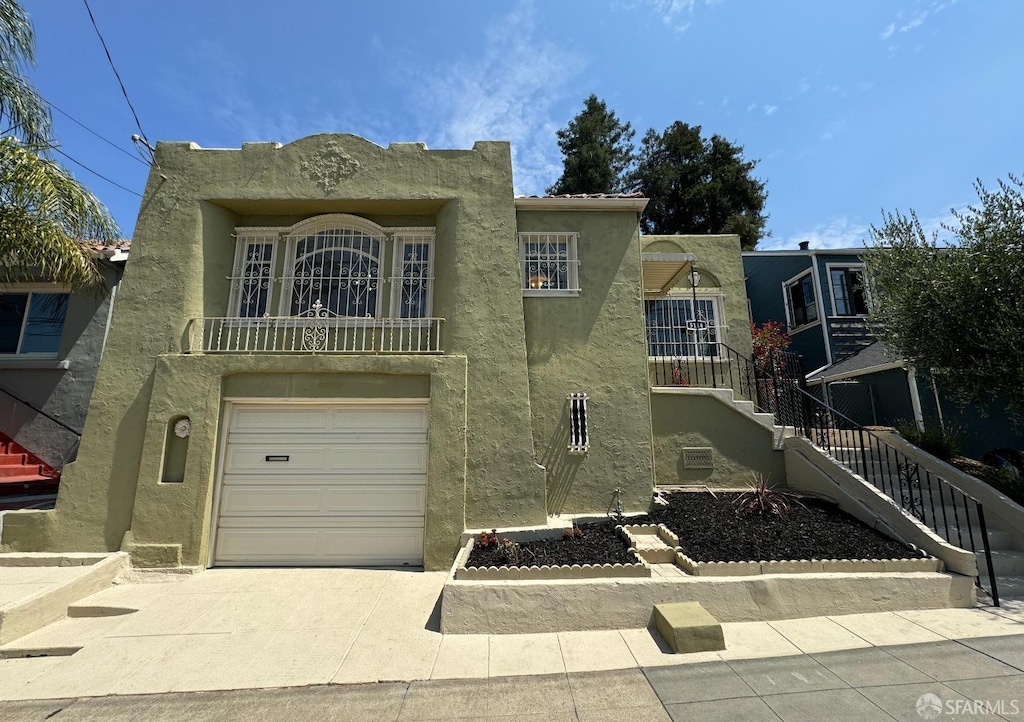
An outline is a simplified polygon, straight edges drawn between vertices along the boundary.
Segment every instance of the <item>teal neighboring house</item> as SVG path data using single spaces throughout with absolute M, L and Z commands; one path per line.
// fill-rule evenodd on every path
M 742 254 L 752 321 L 759 324 L 771 321 L 782 323 L 793 342 L 789 350 L 800 355 L 809 390 L 858 424 L 891 426 L 903 422 L 929 428 L 949 427 L 959 432 L 962 452 L 977 459 L 993 448 L 1024 448 L 1024 428 L 1013 424 L 998 400 L 986 407 L 959 402 L 943 386 L 942 377 L 914 367 L 872 335 L 867 325 L 870 298 L 864 287 L 862 249 L 810 249 L 805 241 L 797 250 L 751 251 Z
M 375 144 L 351 135 L 325 133 L 288 144 L 246 143 L 239 149 L 203 149 L 191 143 L 159 143 L 134 234 L 132 254 L 94 389 L 78 459 L 67 467 L 55 510 L 9 513 L 2 528 L 4 549 L 24 551 L 128 551 L 138 566 L 348 565 L 447 568 L 465 530 L 545 524 L 552 515 L 647 510 L 656 484 L 744 485 L 755 471 L 785 482 L 779 429 L 742 399 L 739 366 L 751 353 L 743 265 L 737 236 L 640 236 L 637 223 L 647 200 L 635 195 L 514 197 L 509 143 L 479 141 L 469 150 L 430 150 L 418 143 Z

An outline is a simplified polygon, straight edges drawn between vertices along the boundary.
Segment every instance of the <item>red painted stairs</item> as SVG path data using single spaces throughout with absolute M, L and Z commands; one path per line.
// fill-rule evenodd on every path
M 7 502 L 34 497 L 56 494 L 61 473 L 47 464 L 4 434 L 0 433 L 0 509 L 19 508 Z

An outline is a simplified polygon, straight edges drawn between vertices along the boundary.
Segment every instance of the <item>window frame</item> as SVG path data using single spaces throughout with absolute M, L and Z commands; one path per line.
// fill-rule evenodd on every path
M 581 292 L 579 277 L 579 232 L 551 231 L 524 231 L 518 233 L 520 269 L 522 296 L 527 297 L 578 297 Z M 567 246 L 566 253 L 566 288 L 530 288 L 527 267 L 526 247 L 528 243 L 551 243 L 551 240 L 540 240 L 539 236 L 548 238 L 553 237 L 564 237 Z M 538 240 L 531 240 L 527 237 L 538 237 Z
M 803 330 L 821 322 L 822 310 L 818 306 L 818 301 L 813 268 L 807 268 L 783 283 L 783 297 L 787 323 L 787 332 L 794 332 Z M 799 285 L 802 286 L 805 279 L 809 279 L 810 283 L 811 301 L 810 307 L 814 309 L 815 318 L 796 324 L 795 311 L 793 307 L 791 289 Z M 807 306 L 806 301 L 806 293 L 804 299 L 805 318 Z
M 274 285 L 280 283 L 278 272 L 279 249 L 283 236 L 281 227 L 238 227 L 232 235 L 236 240 L 235 256 L 232 268 L 231 284 L 226 317 L 246 321 L 269 316 L 273 307 Z M 245 261 L 248 245 L 272 243 L 269 283 L 264 313 L 260 316 L 241 316 L 242 289 L 245 282 Z
M 390 318 L 398 319 L 412 323 L 431 318 L 433 313 L 434 271 L 436 229 L 432 227 L 405 227 L 392 229 L 390 240 L 390 250 L 392 254 L 392 271 L 389 280 L 391 287 L 389 297 L 389 308 Z M 428 246 L 426 299 L 424 305 L 425 316 L 402 318 L 400 314 L 402 287 L 404 276 L 404 247 L 406 243 L 417 244 L 424 244 Z
M 68 286 L 63 284 L 41 283 L 17 283 L 19 284 L 0 285 L 0 295 L 27 295 L 25 310 L 22 316 L 15 352 L 0 352 L 0 359 L 8 360 L 15 359 L 62 359 L 62 348 L 64 332 L 66 327 L 68 310 L 70 310 L 72 289 Z M 24 338 L 33 295 L 61 295 L 67 297 L 63 318 L 61 320 L 61 331 L 57 350 L 53 352 L 33 352 L 27 353 L 20 351 L 24 343 Z
M 290 227 L 239 226 L 234 229 L 235 250 L 225 317 L 233 327 L 256 323 L 265 317 L 284 319 L 287 323 L 300 326 L 313 320 L 312 316 L 292 314 L 292 304 L 295 286 L 296 255 L 300 241 L 324 231 L 350 231 L 369 236 L 380 243 L 376 260 L 376 295 L 372 316 L 336 316 L 324 305 L 331 318 L 346 319 L 347 327 L 370 326 L 384 320 L 398 320 L 414 325 L 434 317 L 434 277 L 436 242 L 436 226 L 382 227 L 362 217 L 346 214 L 327 214 L 308 218 Z M 404 260 L 403 252 L 405 243 L 428 244 L 427 275 L 427 292 L 424 311 L 426 315 L 419 317 L 401 318 L 400 309 Z M 264 314 L 260 316 L 241 316 L 247 256 L 251 245 L 272 244 L 269 266 L 270 270 Z M 385 298 L 388 306 L 388 315 L 384 316 Z
M 826 273 L 828 278 L 832 316 L 839 318 L 866 318 L 869 314 L 870 300 L 864 280 L 865 263 L 826 263 Z M 861 275 L 861 294 L 865 309 L 863 313 L 858 312 L 850 313 L 839 313 L 835 286 L 832 276 L 833 271 L 844 271 L 849 283 L 850 300 L 848 299 L 851 306 L 855 305 L 853 301 L 854 287 L 850 272 L 855 271 Z
M 648 301 L 680 301 L 693 303 L 694 297 L 692 292 L 686 292 L 679 290 L 661 294 L 645 294 L 644 299 L 645 343 L 645 352 L 649 361 L 661 361 L 679 359 L 684 359 L 699 362 L 725 361 L 725 357 L 721 356 L 694 355 L 680 356 L 656 356 L 650 354 L 651 343 L 648 336 L 647 315 L 647 309 L 646 305 Z M 728 344 L 728 326 L 723 322 L 724 300 L 724 293 L 719 292 L 715 293 L 699 292 L 695 295 L 697 301 L 710 301 L 715 315 L 715 340 L 711 342 L 694 341 L 694 348 L 712 343 L 719 345 Z M 688 345 L 684 340 L 683 345 Z

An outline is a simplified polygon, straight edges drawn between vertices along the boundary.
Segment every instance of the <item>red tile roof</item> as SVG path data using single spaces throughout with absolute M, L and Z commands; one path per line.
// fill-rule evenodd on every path
M 94 242 L 90 241 L 84 242 L 85 247 L 97 253 L 108 253 L 125 252 L 129 251 L 132 242 L 131 239 L 122 239 L 111 243 Z
M 645 198 L 642 192 L 632 192 L 630 193 L 587 193 L 573 194 L 551 195 L 529 195 L 517 196 L 517 198 L 561 198 L 584 199 L 592 199 L 609 198 L 613 199 L 622 198 Z

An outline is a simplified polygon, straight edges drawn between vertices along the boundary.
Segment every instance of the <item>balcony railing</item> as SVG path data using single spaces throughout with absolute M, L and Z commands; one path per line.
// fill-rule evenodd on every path
M 186 353 L 251 353 L 368 354 L 443 354 L 441 335 L 442 318 L 365 318 L 322 316 L 276 317 L 265 316 L 256 318 L 218 317 L 195 318 L 189 322 Z

